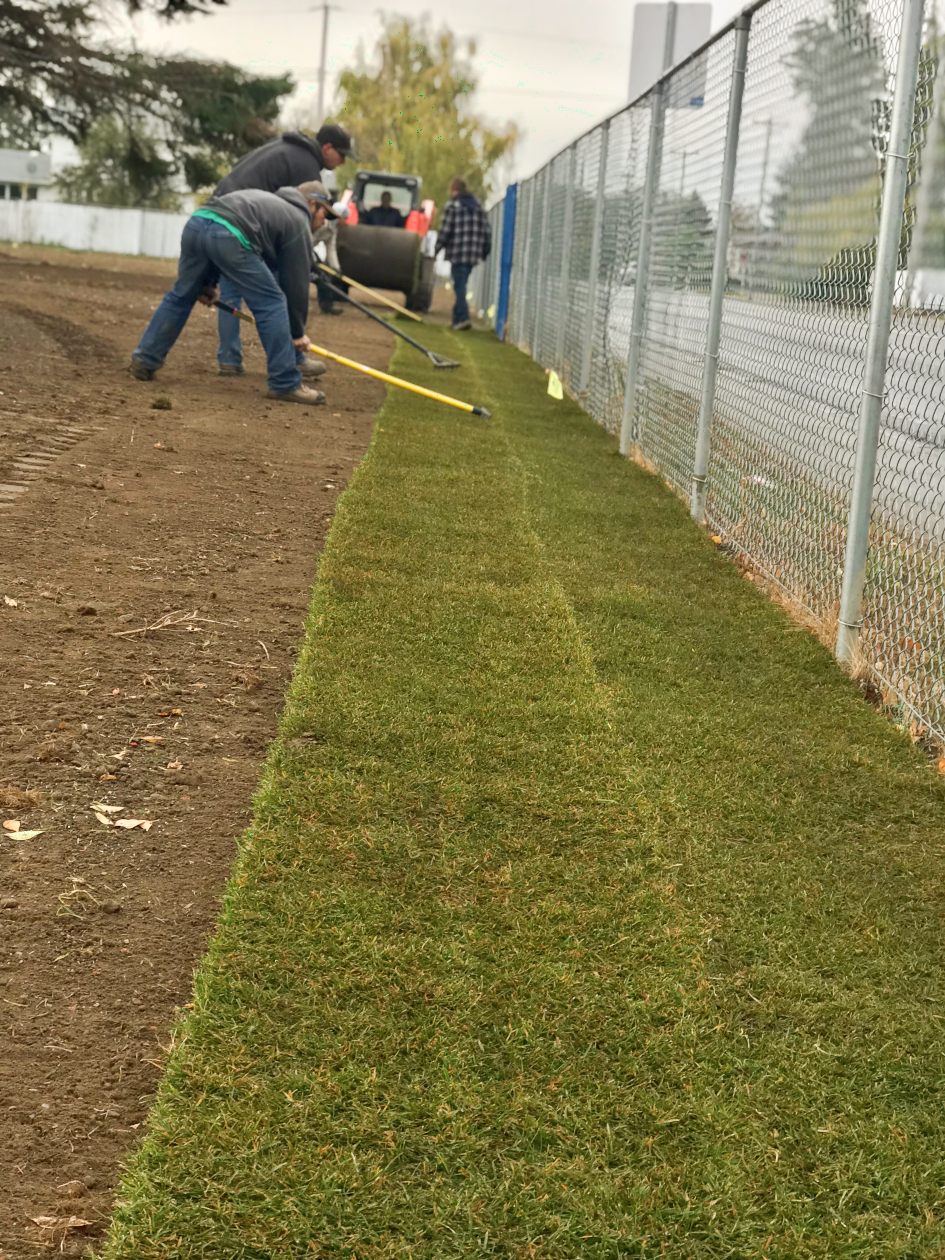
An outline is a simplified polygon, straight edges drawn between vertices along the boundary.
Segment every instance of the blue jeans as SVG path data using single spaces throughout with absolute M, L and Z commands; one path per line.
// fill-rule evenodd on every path
M 243 359 L 240 332 L 241 320 L 220 309 L 218 313 L 218 345 L 217 360 L 220 365 L 241 366 Z M 242 292 L 235 282 L 225 276 L 221 276 L 220 285 L 220 301 L 238 309 L 242 307 Z M 305 357 L 304 352 L 296 350 L 296 363 L 302 362 Z
M 221 280 L 228 281 L 246 301 L 256 320 L 257 329 L 267 357 L 268 383 L 274 392 L 287 392 L 298 388 L 301 382 L 292 341 L 286 299 L 270 270 L 258 255 L 244 248 L 230 231 L 211 220 L 191 218 L 185 226 L 182 236 L 177 278 L 173 288 L 165 295 L 150 321 L 132 357 L 151 370 L 160 368 L 183 329 L 201 292 Z
M 454 326 L 459 323 L 468 321 L 470 319 L 467 298 L 467 293 L 469 278 L 473 270 L 474 264 L 452 263 L 451 268 L 452 283 L 455 295 L 455 299 L 452 316 L 452 322 Z

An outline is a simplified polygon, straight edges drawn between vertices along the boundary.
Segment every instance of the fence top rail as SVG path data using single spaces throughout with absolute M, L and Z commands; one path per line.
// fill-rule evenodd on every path
M 635 98 L 606 116 L 578 135 L 557 151 L 530 175 L 516 182 L 523 183 L 533 179 L 565 152 L 578 144 L 585 138 L 627 111 L 639 105 L 653 92 L 729 34 L 751 20 L 755 12 L 763 8 L 774 0 L 754 0 L 736 14 L 733 18 L 684 58 L 661 73 L 648 89 Z

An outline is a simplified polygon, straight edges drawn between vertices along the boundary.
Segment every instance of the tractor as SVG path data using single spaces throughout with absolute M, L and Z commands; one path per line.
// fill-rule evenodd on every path
M 353 186 L 341 199 L 348 208 L 347 218 L 338 225 L 337 246 L 341 270 L 347 276 L 369 287 L 403 292 L 407 309 L 423 312 L 430 309 L 434 289 L 435 235 L 429 230 L 436 209 L 432 200 L 421 200 L 421 178 L 414 176 L 372 171 L 358 171 Z M 402 217 L 403 227 L 374 226 L 364 222 L 366 214 L 380 205 L 384 193 L 389 193 L 392 206 Z

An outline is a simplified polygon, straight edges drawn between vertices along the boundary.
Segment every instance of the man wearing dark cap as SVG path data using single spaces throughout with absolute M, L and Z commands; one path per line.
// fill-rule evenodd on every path
M 273 192 L 284 186 L 296 186 L 309 180 L 320 180 L 322 170 L 335 170 L 354 152 L 351 136 L 339 125 L 326 122 L 314 136 L 302 130 L 288 132 L 245 155 L 220 183 L 215 192 L 215 196 L 250 188 Z
M 280 188 L 320 180 L 322 170 L 334 170 L 353 154 L 353 141 L 348 132 L 338 124 L 324 123 L 315 135 L 301 130 L 287 132 L 247 154 L 219 184 L 214 195 L 219 196 L 242 190 L 256 189 L 274 193 Z M 220 374 L 227 376 L 243 375 L 239 319 L 221 310 L 218 316 L 219 345 L 217 358 Z M 299 367 L 306 378 L 321 376 L 326 370 L 326 364 L 299 354 Z M 240 297 L 224 277 L 221 281 L 220 300 L 230 307 L 239 308 Z
M 152 380 L 184 328 L 196 302 L 210 305 L 216 299 L 218 282 L 224 278 L 239 300 L 244 298 L 252 312 L 267 358 L 269 398 L 309 405 L 324 403 L 325 394 L 305 386 L 295 357 L 310 347 L 304 331 L 308 314 L 313 232 L 335 213 L 327 190 L 318 181 L 307 181 L 296 187 L 282 187 L 275 193 L 245 188 L 212 198 L 190 217 L 183 231 L 177 279 L 156 310 L 132 355 L 131 372 L 138 380 Z

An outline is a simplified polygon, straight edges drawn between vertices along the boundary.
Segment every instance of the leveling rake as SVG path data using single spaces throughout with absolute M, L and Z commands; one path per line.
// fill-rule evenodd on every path
M 452 407 L 484 419 L 491 419 L 491 414 L 487 409 L 426 388 L 337 354 L 325 348 L 312 345 L 311 349 L 315 354 L 394 386 Z M 252 316 L 219 301 L 214 301 L 213 305 L 249 323 L 255 323 Z
M 491 413 L 485 408 L 462 401 L 441 393 L 427 389 L 382 371 L 357 362 L 313 344 L 311 348 L 315 354 L 323 357 L 392 385 L 485 419 L 491 419 Z
M 446 369 L 455 368 L 461 366 L 459 362 L 440 355 L 426 347 L 384 318 L 352 297 L 330 281 L 319 264 L 318 269 L 321 274 L 321 283 L 338 297 L 346 301 L 356 309 L 371 319 L 377 322 L 411 346 L 425 355 L 435 368 Z

